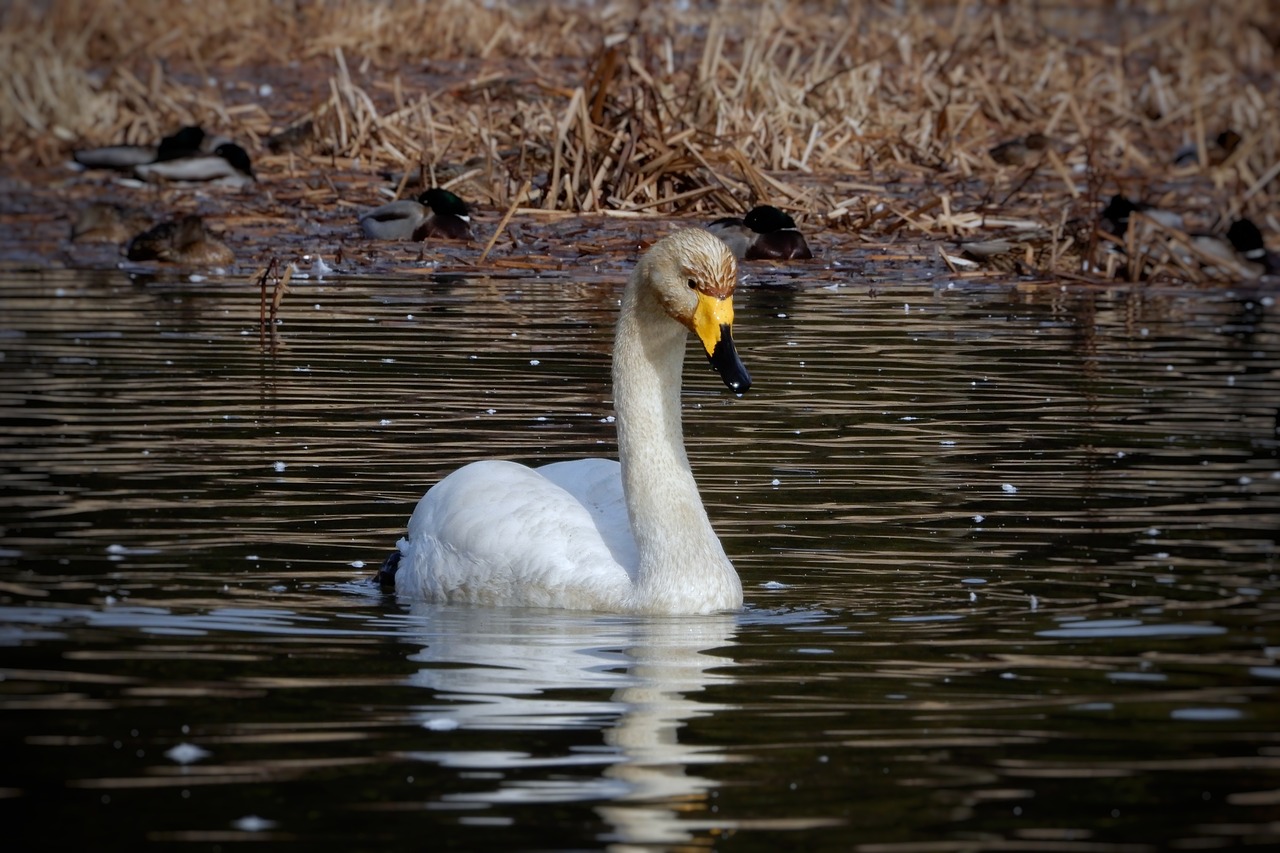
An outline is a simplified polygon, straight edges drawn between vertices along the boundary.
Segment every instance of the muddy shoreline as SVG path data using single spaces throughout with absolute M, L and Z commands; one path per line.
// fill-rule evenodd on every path
M 216 8 L 157 11 L 152 0 L 54 4 L 43 19 L 12 9 L 3 22 L 4 49 L 14 73 L 0 117 L 5 163 L 0 169 L 0 263 L 8 267 L 115 267 L 119 248 L 68 242 L 69 225 L 78 207 L 96 200 L 142 208 L 159 219 L 199 212 L 235 251 L 237 275 L 318 252 L 357 274 L 476 264 L 502 222 L 484 264 L 536 268 L 599 256 L 625 259 L 674 225 L 699 224 L 767 202 L 792 212 L 815 249 L 814 267 L 924 257 L 950 275 L 1094 282 L 1131 279 L 1203 285 L 1247 276 L 1182 250 L 1195 234 L 1222 235 L 1238 217 L 1254 220 L 1273 249 L 1280 233 L 1280 112 L 1277 95 L 1280 12 L 1264 1 L 1208 10 L 1196 3 L 1073 4 L 1073 10 L 1012 4 L 833 7 L 791 2 L 764 11 L 713 4 L 494 4 L 477 9 L 444 2 L 429 21 L 422 11 L 346 0 L 282 11 L 229 1 Z M 110 174 L 69 169 L 75 148 L 122 142 L 150 142 L 188 123 L 239 141 L 251 154 L 259 182 L 245 191 L 129 184 Z M 409 245 L 365 240 L 355 222 L 361 211 L 414 191 L 406 177 L 453 189 L 474 206 L 477 224 L 474 243 Z M 1125 238 L 1098 229 L 1100 212 L 1116 193 L 1182 217 L 1177 233 L 1160 233 L 1137 265 L 1111 258 Z M 994 242 L 995 250 L 968 254 L 966 244 Z M 223 29 L 200 28 L 218 11 Z

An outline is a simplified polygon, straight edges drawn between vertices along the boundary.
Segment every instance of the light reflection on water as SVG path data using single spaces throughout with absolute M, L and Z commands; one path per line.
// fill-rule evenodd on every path
M 688 448 L 712 516 L 743 577 L 750 608 L 742 615 L 680 621 L 429 607 L 390 600 L 362 582 L 396 539 L 422 489 L 462 461 L 498 454 L 532 463 L 613 451 L 607 351 L 618 292 L 615 274 L 299 283 L 285 300 L 279 352 L 258 350 L 258 292 L 247 282 L 132 281 L 117 273 L 8 277 L 2 288 L 4 530 L 0 551 L 0 714 L 10 757 L 0 779 L 4 815 L 41 823 L 48 847 L 90 842 L 275 840 L 324 847 L 395 843 L 428 830 L 462 849 L 596 848 L 610 844 L 916 849 L 1145 849 L 1280 842 L 1276 530 L 1280 530 L 1277 442 L 1280 348 L 1273 295 L 1264 294 L 882 284 L 873 293 L 830 268 L 802 279 L 756 274 L 738 302 L 736 337 L 756 383 L 741 400 L 726 394 L 695 352 L 687 362 Z

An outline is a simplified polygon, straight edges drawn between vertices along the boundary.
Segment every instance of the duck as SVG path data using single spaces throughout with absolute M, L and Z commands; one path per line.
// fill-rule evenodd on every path
M 315 131 L 314 120 L 310 118 L 305 118 L 270 135 L 266 142 L 269 151 L 275 154 L 285 153 L 302 149 L 313 137 Z
M 714 220 L 707 229 L 724 241 L 737 259 L 807 259 L 812 257 L 809 247 L 790 215 L 771 205 L 762 205 L 752 208 L 743 218 L 727 217 Z
M 744 602 L 740 579 L 710 523 L 689 464 L 682 433 L 680 394 L 686 337 L 693 331 L 726 387 L 739 396 L 751 388 L 751 376 L 737 354 L 732 335 L 736 261 L 726 244 L 708 231 L 694 228 L 677 231 L 655 243 L 638 261 L 625 287 L 615 331 L 612 370 L 618 437 L 618 460 L 593 458 L 553 463 L 535 468 L 499 459 L 479 460 L 454 471 L 427 491 L 410 518 L 407 531 L 374 580 L 410 600 L 481 606 L 526 606 L 647 615 L 687 615 L 739 610 Z
M 1211 140 L 1207 140 L 1207 158 L 1211 166 L 1218 166 L 1225 162 L 1235 151 L 1243 140 L 1242 136 L 1233 129 L 1228 128 L 1221 131 Z M 1180 167 L 1198 165 L 1200 161 L 1198 145 L 1194 143 L 1186 143 L 1175 152 L 1174 159 L 1174 165 Z
M 1233 222 L 1227 231 L 1227 237 L 1234 250 L 1248 263 L 1253 266 L 1263 275 L 1272 276 L 1280 274 L 1280 253 L 1270 251 L 1266 248 L 1260 229 L 1249 219 L 1243 218 Z
M 457 194 L 444 189 L 434 188 L 421 193 L 416 200 L 403 199 L 380 206 L 362 215 L 359 220 L 363 232 L 366 237 L 385 240 L 409 240 L 420 241 L 430 237 L 465 241 L 472 238 L 469 207 Z
M 126 255 L 130 261 L 156 260 L 191 267 L 207 267 L 228 266 L 234 262 L 234 255 L 227 245 L 209 233 L 201 216 L 190 214 L 175 220 L 165 221 L 131 239 L 126 249 Z
M 1120 255 L 1127 254 L 1131 242 L 1143 264 L 1142 277 L 1167 263 L 1197 279 L 1225 281 L 1254 278 L 1266 272 L 1265 251 L 1259 256 L 1256 250 L 1261 247 L 1261 234 L 1254 237 L 1247 230 L 1252 224 L 1245 220 L 1234 222 L 1226 236 L 1189 228 L 1180 213 L 1131 200 L 1117 193 L 1100 214 L 1099 230 L 1111 235 L 1106 251 Z
M 98 242 L 123 243 L 136 233 L 150 225 L 151 219 L 145 212 L 137 209 L 124 207 L 110 202 L 96 201 L 83 206 L 77 210 L 72 224 L 70 238 L 72 242 Z
M 1050 139 L 1042 133 L 1035 132 L 1023 137 L 1014 138 L 995 145 L 989 149 L 989 154 L 995 162 L 1001 165 L 1024 165 L 1036 158 L 1049 146 Z
M 1132 215 L 1138 213 L 1154 223 L 1158 228 L 1175 231 L 1185 231 L 1184 219 L 1178 212 L 1157 208 L 1144 202 L 1132 200 L 1121 194 L 1115 194 L 1109 200 L 1107 205 L 1100 214 L 1100 223 L 1104 230 L 1118 237 L 1123 238 L 1128 229 Z
M 85 168 L 106 169 L 129 172 L 142 165 L 193 156 L 202 152 L 208 139 L 204 130 L 199 126 L 186 126 L 165 137 L 156 145 L 119 145 L 77 150 L 73 154 L 73 159 Z
M 133 170 L 136 177 L 149 182 L 215 182 L 220 186 L 241 187 L 254 183 L 256 179 L 249 156 L 243 147 L 233 142 L 222 142 L 215 147 L 211 153 L 199 153 L 137 165 Z

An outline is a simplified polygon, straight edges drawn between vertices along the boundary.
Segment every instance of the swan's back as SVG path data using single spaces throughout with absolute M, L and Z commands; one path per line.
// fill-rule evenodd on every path
M 535 470 L 574 496 L 589 513 L 602 540 L 615 562 L 624 568 L 633 583 L 636 579 L 639 563 L 639 556 L 630 527 L 622 484 L 620 462 L 599 457 L 547 464 Z

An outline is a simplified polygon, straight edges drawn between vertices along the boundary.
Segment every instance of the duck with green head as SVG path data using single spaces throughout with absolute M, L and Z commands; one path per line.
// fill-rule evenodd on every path
M 204 152 L 210 139 L 200 126 L 187 126 L 165 137 L 156 145 L 116 145 L 73 151 L 73 159 L 85 168 L 114 170 L 128 172 L 142 165 L 190 157 Z
M 242 187 L 250 185 L 256 181 L 250 158 L 245 149 L 234 143 L 225 141 L 215 147 L 212 153 L 202 153 L 139 165 L 134 168 L 134 175 L 149 182 L 216 183 L 221 186 Z
M 1260 274 L 1271 276 L 1280 275 L 1280 252 L 1267 250 L 1261 231 L 1251 219 L 1243 218 L 1233 222 L 1228 231 L 1227 236 L 1235 251 Z
M 472 238 L 469 207 L 461 198 L 448 190 L 433 188 L 419 195 L 416 200 L 403 199 L 380 206 L 362 215 L 359 220 L 364 236 L 384 240 L 410 240 L 419 241 L 429 238 L 468 240 Z
M 768 205 L 753 207 L 743 218 L 727 217 L 715 220 L 707 228 L 726 243 L 738 259 L 807 259 L 812 257 L 809 247 L 790 215 L 775 207 Z

